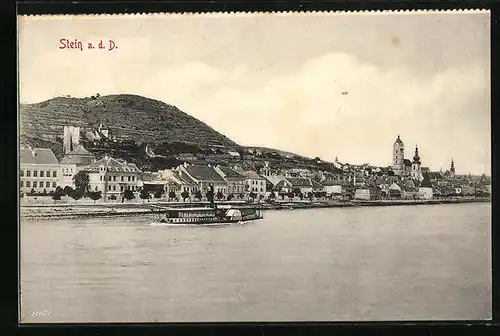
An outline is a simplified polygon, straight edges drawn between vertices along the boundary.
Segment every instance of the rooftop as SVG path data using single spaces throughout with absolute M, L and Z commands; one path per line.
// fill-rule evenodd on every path
M 246 171 L 245 173 L 245 177 L 246 177 L 250 179 L 265 179 L 256 173 L 257 172 L 251 171 Z
M 229 167 L 225 166 L 219 166 L 218 168 L 222 171 L 225 176 L 231 178 L 244 178 L 244 176 Z
M 299 178 L 291 177 L 286 179 L 291 183 L 293 187 L 311 187 L 312 185 L 311 180 L 308 178 Z
M 26 149 L 20 149 L 19 155 L 21 164 L 28 164 L 49 165 L 56 165 L 60 164 L 51 149 L 45 148 L 36 148 L 32 150 Z
M 107 171 L 114 172 L 140 172 L 139 168 L 133 163 L 128 163 L 125 161 L 115 159 L 107 156 L 99 160 L 93 162 L 85 168 L 86 171 L 93 172 L 99 172 L 101 167 L 107 168 Z
M 193 177 L 198 180 L 206 181 L 219 182 L 225 182 L 225 180 L 217 173 L 213 167 L 200 165 L 188 165 L 186 168 L 187 172 Z

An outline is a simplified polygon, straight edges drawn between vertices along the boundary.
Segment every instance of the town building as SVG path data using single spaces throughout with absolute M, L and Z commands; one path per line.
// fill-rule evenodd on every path
M 227 195 L 227 183 L 221 175 L 211 166 L 197 165 L 184 163 L 183 165 L 180 165 L 175 169 L 179 171 L 179 177 L 187 176 L 197 184 L 198 188 L 204 196 L 210 190 L 210 186 L 214 188 L 214 193 L 217 194 Z
M 419 198 L 422 199 L 426 200 L 434 198 L 433 197 L 433 189 L 430 178 L 428 173 L 424 174 L 423 179 L 419 187 L 418 186 Z
M 289 181 L 292 188 L 292 191 L 300 191 L 303 195 L 307 195 L 308 193 L 313 192 L 313 188 L 311 180 L 309 178 L 295 177 L 290 177 L 285 180 Z
M 104 200 L 121 197 L 125 190 L 138 191 L 138 183 L 142 172 L 135 164 L 105 156 L 104 158 L 93 162 L 82 170 L 89 175 L 89 191 L 101 191 Z
M 19 185 L 21 194 L 34 192 L 41 193 L 45 192 L 48 193 L 55 190 L 58 185 L 59 163 L 51 149 L 45 148 L 37 148 L 33 149 L 29 148 L 21 148 L 19 154 L 20 163 L 19 170 Z
M 390 199 L 401 199 L 402 193 L 402 189 L 400 185 L 395 182 L 393 182 L 389 187 L 389 195 L 388 195 Z
M 185 192 L 189 193 L 189 199 L 195 199 L 198 194 L 199 189 L 198 185 L 189 175 L 184 173 L 180 170 L 176 169 L 167 169 L 165 170 L 159 171 L 160 175 L 160 178 L 164 185 L 165 191 L 165 197 L 170 200 L 175 199 L 179 200 L 182 199 L 181 193 Z M 200 200 L 204 198 L 207 195 L 202 194 Z
M 366 186 L 361 186 L 358 188 L 356 188 L 354 196 L 354 199 L 359 200 L 370 200 L 371 198 L 370 193 L 370 189 Z
M 80 171 L 90 164 L 95 161 L 95 156 L 83 147 L 83 145 L 78 145 L 76 148 L 69 152 L 61 159 L 59 173 L 59 186 L 63 187 L 69 186 L 75 188 L 73 177 Z
M 233 195 L 234 197 L 243 198 L 245 194 L 246 188 L 246 177 L 234 170 L 229 167 L 225 166 L 216 166 L 214 168 L 218 174 L 222 176 L 222 178 L 226 181 L 227 185 L 226 191 L 228 195 Z
M 338 195 L 342 195 L 343 188 L 342 186 L 343 182 L 334 180 L 326 180 L 321 183 L 323 187 L 323 191 L 325 192 L 327 196 Z
M 264 197 L 266 194 L 266 178 L 263 177 L 257 174 L 256 172 L 252 171 L 246 171 L 244 175 L 245 177 L 245 182 L 247 186 L 246 188 L 248 192 L 253 192 L 260 196 Z

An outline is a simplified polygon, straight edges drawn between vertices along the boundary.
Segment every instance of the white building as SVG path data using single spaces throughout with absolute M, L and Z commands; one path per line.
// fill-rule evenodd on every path
M 354 198 L 358 200 L 370 200 L 370 190 L 367 188 L 357 188 L 355 192 Z
M 95 156 L 84 148 L 83 145 L 80 145 L 73 150 L 67 153 L 62 159 L 60 163 L 59 176 L 59 186 L 63 187 L 69 186 L 75 188 L 73 177 L 80 171 L 90 164 L 95 161 Z
M 32 191 L 39 193 L 54 191 L 58 185 L 58 181 L 59 163 L 51 149 L 45 148 L 39 148 L 31 149 L 21 149 L 19 154 L 20 158 L 19 177 L 20 177 L 19 186 L 21 193 L 29 193 Z
M 93 162 L 84 169 L 87 173 L 89 177 L 89 191 L 101 191 L 103 195 L 103 199 L 106 200 L 113 195 L 118 198 L 118 197 L 122 196 L 125 190 L 138 191 L 138 184 L 141 172 L 135 164 L 105 156 L 104 158 Z
M 425 174 L 425 175 L 422 182 L 419 187 L 419 198 L 421 199 L 425 199 L 425 200 L 434 198 L 433 197 L 433 189 L 431 183 L 427 174 Z
M 261 194 L 264 198 L 266 195 L 266 179 L 255 172 L 253 171 L 248 171 L 244 173 L 245 178 L 245 182 L 247 186 L 247 191 L 249 192 L 253 192 L 260 196 Z
M 322 182 L 323 187 L 323 191 L 327 193 L 327 195 L 341 195 L 342 193 L 342 182 L 338 181 L 329 181 L 327 180 Z

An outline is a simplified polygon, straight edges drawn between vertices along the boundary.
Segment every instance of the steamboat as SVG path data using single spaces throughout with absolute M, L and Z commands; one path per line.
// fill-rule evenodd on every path
M 262 210 L 255 206 L 217 206 L 215 207 L 202 207 L 180 208 L 157 207 L 156 209 L 152 210 L 154 214 L 154 220 L 153 224 L 174 225 L 186 226 L 194 225 L 217 226 L 256 220 L 263 218 Z
M 191 226 L 218 226 L 257 220 L 263 218 L 263 212 L 259 205 L 215 205 L 212 198 L 210 206 L 202 207 L 191 207 L 187 208 L 179 207 L 166 207 L 158 206 L 152 209 L 154 220 L 153 225 Z

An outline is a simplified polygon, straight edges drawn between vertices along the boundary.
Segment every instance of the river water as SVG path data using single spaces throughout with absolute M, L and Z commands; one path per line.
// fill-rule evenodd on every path
M 206 228 L 151 226 L 149 217 L 105 219 L 22 221 L 21 226 L 21 322 L 141 322 L 260 321 L 328 321 L 490 319 L 491 315 L 491 205 L 487 203 L 464 204 L 290 210 L 282 211 L 267 211 L 263 220 L 237 226 Z

